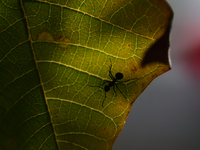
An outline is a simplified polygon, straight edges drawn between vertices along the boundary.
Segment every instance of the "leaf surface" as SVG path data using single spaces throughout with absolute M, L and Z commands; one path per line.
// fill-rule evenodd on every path
M 122 0 L 120 1 L 108 0 L 22 0 L 18 1 L 14 0 L 2 0 L 0 3 L 0 18 L 1 22 L 0 27 L 0 67 L 1 71 L 0 78 L 0 95 L 1 99 L 0 108 L 0 149 L 46 149 L 50 150 L 63 149 L 89 149 L 102 150 L 111 149 L 113 144 L 123 127 L 131 107 L 135 100 L 149 84 L 152 80 L 170 69 L 168 54 L 170 23 L 172 19 L 172 12 L 170 8 L 164 0 Z M 109 69 L 114 77 L 117 72 L 123 73 L 123 79 L 116 83 L 117 86 L 111 86 L 109 91 L 105 93 L 104 86 L 109 84 L 112 80 L 109 74 Z M 102 108 L 102 102 L 105 98 L 104 106 Z

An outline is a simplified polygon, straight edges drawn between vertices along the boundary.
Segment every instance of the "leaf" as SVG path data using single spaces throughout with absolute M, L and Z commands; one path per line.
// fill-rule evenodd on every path
M 22 0 L 18 1 L 14 0 L 2 0 L 0 3 L 0 46 L 0 67 L 1 71 L 0 78 L 0 148 L 4 150 L 11 149 L 46 149 L 50 150 L 63 149 L 90 149 L 101 150 L 111 149 L 113 144 L 123 127 L 131 107 L 135 100 L 154 78 L 162 74 L 170 69 L 168 56 L 169 34 L 172 17 L 172 12 L 170 8 L 164 0 L 123 0 L 119 1 L 103 0 L 62 0 L 58 1 L 54 0 Z M 105 90 L 101 88 L 91 86 L 99 86 L 106 81 L 108 83 L 112 80 L 109 75 L 109 69 L 112 63 L 111 71 L 113 76 L 118 72 L 123 73 L 124 78 L 120 81 L 130 81 L 122 83 L 117 82 L 116 95 L 112 86 L 106 94 L 106 98 L 102 108 L 102 102 L 105 96 Z

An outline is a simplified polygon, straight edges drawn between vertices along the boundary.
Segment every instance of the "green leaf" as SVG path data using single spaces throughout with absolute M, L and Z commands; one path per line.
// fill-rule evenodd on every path
M 135 100 L 149 84 L 152 80 L 170 69 L 168 54 L 169 36 L 171 20 L 173 15 L 171 10 L 164 0 L 123 0 L 119 1 L 111 0 L 9 0 L 1 0 L 0 5 L 0 72 L 0 149 L 6 150 L 15 149 L 32 150 L 81 149 L 89 149 L 102 150 L 111 149 L 113 144 L 123 127 L 131 107 Z M 105 93 L 104 88 L 112 80 L 109 74 L 110 66 L 113 77 L 118 72 L 122 73 L 124 83 L 116 82 L 117 88 L 110 87 L 109 91 Z M 98 86 L 107 81 L 101 88 Z M 102 108 L 102 102 L 105 97 L 105 100 Z

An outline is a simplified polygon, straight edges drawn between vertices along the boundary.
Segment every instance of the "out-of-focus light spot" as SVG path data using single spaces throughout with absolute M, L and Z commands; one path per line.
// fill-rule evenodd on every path
M 189 48 L 188 49 L 186 53 L 184 55 L 183 59 L 184 59 L 183 61 L 189 74 L 193 76 L 192 77 L 199 82 L 200 82 L 200 42 L 197 43 L 191 47 Z

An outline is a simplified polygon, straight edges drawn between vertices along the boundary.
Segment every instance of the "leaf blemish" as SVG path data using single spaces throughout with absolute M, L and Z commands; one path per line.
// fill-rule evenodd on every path
M 136 71 L 137 73 L 137 68 L 133 62 L 130 62 L 128 65 L 129 70 L 130 68 L 131 73 L 135 74 Z
M 57 42 L 66 43 L 70 43 L 70 41 L 69 40 L 65 38 L 65 36 L 60 35 L 55 39 Z
M 142 87 L 144 88 L 145 87 L 145 83 L 142 83 Z
M 52 33 L 46 32 L 45 31 L 43 32 L 40 34 L 39 33 L 38 40 L 39 41 L 54 41 L 53 36 L 50 34 Z

